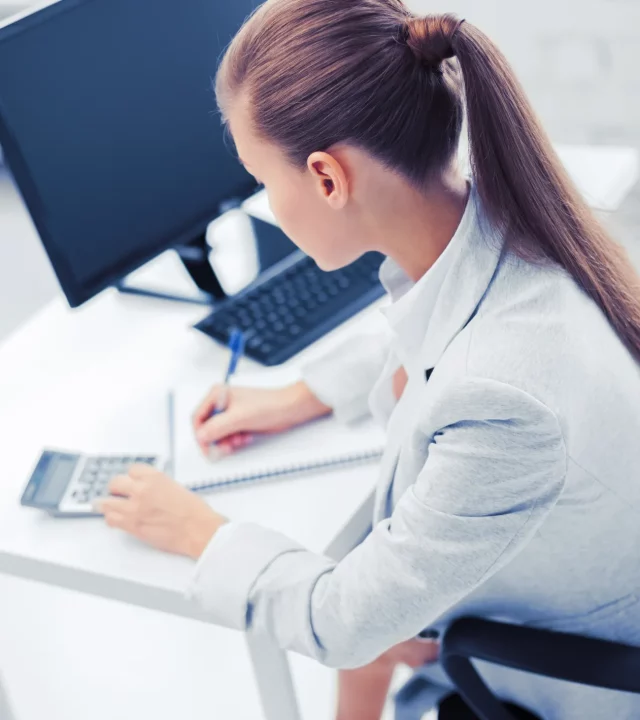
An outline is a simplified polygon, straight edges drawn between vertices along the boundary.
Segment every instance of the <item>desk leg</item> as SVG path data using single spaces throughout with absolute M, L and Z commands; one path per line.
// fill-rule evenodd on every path
M 15 717 L 9 705 L 9 701 L 6 693 L 3 688 L 2 678 L 0 675 L 0 720 L 15 720 Z
M 292 679 L 289 663 L 285 652 L 276 647 L 268 637 L 259 637 L 251 633 L 247 633 L 246 638 L 261 699 L 265 720 L 301 720 L 300 713 Z
M 246 638 L 262 703 L 265 720 L 302 720 L 299 709 L 286 653 L 280 650 L 266 637 L 260 637 L 248 632 Z M 325 551 L 326 555 L 339 561 L 351 551 L 369 532 L 373 513 L 374 497 L 373 491 L 366 499 Z

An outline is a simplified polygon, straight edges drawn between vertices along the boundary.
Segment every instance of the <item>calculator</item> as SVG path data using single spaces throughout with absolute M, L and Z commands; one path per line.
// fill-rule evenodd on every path
M 163 471 L 167 464 L 159 455 L 88 455 L 49 449 L 45 449 L 37 463 L 21 499 L 21 505 L 44 510 L 55 517 L 86 517 L 99 515 L 93 507 L 93 503 L 96 499 L 108 496 L 108 485 L 112 478 L 120 474 L 127 474 L 130 466 L 135 463 L 144 463 Z

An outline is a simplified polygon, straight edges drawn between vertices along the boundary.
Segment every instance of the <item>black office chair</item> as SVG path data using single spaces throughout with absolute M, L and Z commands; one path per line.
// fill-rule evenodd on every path
M 604 640 L 475 618 L 461 618 L 451 623 L 442 640 L 440 663 L 458 693 L 447 697 L 439 706 L 439 720 L 516 720 L 537 718 L 526 710 L 502 702 L 494 696 L 471 663 L 471 659 L 482 660 L 501 666 L 567 681 L 603 688 L 640 694 L 640 648 Z M 397 717 L 406 720 L 422 717 L 417 714 L 420 703 L 420 678 L 412 688 L 411 681 L 399 693 L 396 700 L 398 708 Z M 424 713 L 431 708 L 423 706 L 420 712 Z M 402 704 L 409 711 L 403 713 Z

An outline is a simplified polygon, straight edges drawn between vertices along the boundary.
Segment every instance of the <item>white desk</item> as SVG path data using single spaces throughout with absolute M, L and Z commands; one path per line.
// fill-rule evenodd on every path
M 188 327 L 206 312 L 200 308 L 120 295 L 110 291 L 72 313 L 61 299 L 52 302 L 0 347 L 0 436 L 3 440 L 3 472 L 0 484 L 0 571 L 18 576 L 195 619 L 207 620 L 183 598 L 194 565 L 188 560 L 159 553 L 105 527 L 100 520 L 60 521 L 20 507 L 17 501 L 41 447 L 55 443 L 90 450 L 94 431 L 100 427 L 100 417 L 82 416 L 92 396 L 96 405 L 113 406 L 113 386 L 120 384 L 123 394 L 175 386 L 186 377 L 217 381 L 225 359 L 219 347 Z M 370 467 L 332 473 L 324 478 L 241 489 L 209 498 L 221 512 L 238 519 L 258 521 L 288 534 L 311 549 L 340 557 L 358 540 L 371 518 L 370 496 L 375 473 Z M 247 637 L 266 718 L 270 720 L 298 720 L 299 714 L 285 655 L 266 642 Z M 283 370 L 294 379 L 297 366 L 305 357 L 324 351 L 346 334 L 379 321 L 376 314 L 365 313 L 316 345 Z M 624 172 L 612 173 L 611 188 L 600 188 L 608 197 L 637 173 L 637 156 L 632 156 Z M 586 192 L 588 173 L 572 172 Z M 245 362 L 240 372 L 254 372 L 257 367 Z M 602 178 L 589 161 L 591 177 Z
M 186 378 L 217 382 L 227 354 L 189 326 L 204 314 L 203 308 L 119 295 L 111 290 L 78 311 L 72 313 L 60 299 L 50 304 L 0 347 L 0 435 L 3 439 L 3 477 L 0 487 L 0 572 L 196 619 L 207 620 L 182 596 L 192 574 L 192 561 L 159 553 L 105 526 L 101 520 L 57 520 L 19 506 L 20 493 L 42 446 L 50 445 L 91 450 L 94 435 L 106 436 L 99 419 L 87 413 L 92 395 L 97 407 L 114 407 L 113 388 L 121 385 L 123 402 L 130 402 L 130 393 L 156 390 L 162 407 L 164 389 L 177 385 Z M 256 521 L 280 529 L 315 551 L 341 554 L 358 540 L 372 514 L 368 500 L 376 472 L 370 467 L 334 472 L 325 477 L 253 487 L 210 496 L 217 509 L 233 518 Z M 273 720 L 293 720 L 299 717 L 285 655 L 265 642 L 249 637 L 249 644 L 266 718 Z M 343 326 L 338 335 L 353 331 L 354 324 L 376 323 L 371 315 Z M 139 437 L 130 438 L 133 448 L 151 437 L 142 422 Z M 258 367 L 246 361 L 239 372 L 253 372 Z M 296 366 L 289 366 L 283 373 L 295 379 Z M 158 422 L 155 429 L 162 443 L 163 423 Z M 335 334 L 320 344 L 326 346 L 337 340 Z

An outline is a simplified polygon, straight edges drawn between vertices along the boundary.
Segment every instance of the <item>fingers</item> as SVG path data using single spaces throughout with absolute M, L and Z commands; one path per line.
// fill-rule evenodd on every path
M 124 530 L 129 532 L 133 529 L 135 517 L 129 500 L 117 498 L 107 498 L 96 504 L 96 510 L 102 514 L 106 523 L 109 527 Z
M 193 416 L 193 425 L 195 432 L 207 421 L 216 405 L 222 388 L 223 387 L 217 384 L 209 393 L 201 404 L 196 410 Z
M 99 499 L 94 502 L 95 511 L 105 516 L 105 518 L 116 516 L 124 518 L 129 513 L 129 501 L 124 498 L 108 497 L 106 498 Z
M 243 418 L 232 411 L 234 410 L 229 410 L 212 417 L 200 426 L 196 433 L 196 438 L 201 447 L 205 447 L 236 434 L 242 431 Z
M 158 475 L 158 469 L 150 465 L 137 463 L 133 465 L 129 468 L 128 473 L 129 477 L 135 480 L 141 480 L 154 475 Z
M 103 515 L 106 523 L 109 527 L 122 529 L 131 532 L 135 524 L 137 508 L 137 503 L 131 500 L 130 497 L 117 497 L 110 496 L 95 502 L 95 510 Z M 124 476 L 118 476 L 123 479 L 131 479 Z
M 125 529 L 126 523 L 126 516 L 119 513 L 113 512 L 103 513 L 105 517 L 105 521 L 108 526 L 112 528 Z
M 237 433 L 226 438 L 214 445 L 206 445 L 203 449 L 204 454 L 213 462 L 217 461 L 231 454 L 248 446 L 254 442 L 255 436 L 251 433 Z
M 229 446 L 232 452 L 245 448 L 254 442 L 255 435 L 251 433 L 238 433 L 224 440 L 223 443 Z
M 141 481 L 150 476 L 159 474 L 157 470 L 150 466 L 141 464 L 134 464 L 129 470 L 129 475 L 119 475 L 114 477 L 108 485 L 110 496 L 96 501 L 95 506 L 96 511 L 104 515 L 107 520 L 108 524 L 125 519 L 132 510 L 130 500 L 133 496 L 140 496 L 141 490 L 146 486 Z M 118 528 L 123 526 L 119 523 Z
M 134 491 L 135 481 L 128 475 L 118 475 L 112 479 L 108 486 L 108 490 L 111 495 L 117 495 L 125 497 L 130 497 Z

